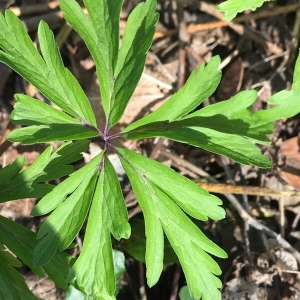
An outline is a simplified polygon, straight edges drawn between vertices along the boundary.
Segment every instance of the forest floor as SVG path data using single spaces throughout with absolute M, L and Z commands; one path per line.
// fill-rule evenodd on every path
M 298 115 L 290 119 L 286 119 L 276 122 L 270 145 L 261 148 L 262 152 L 271 159 L 274 168 L 265 170 L 252 166 L 244 166 L 225 158 L 200 149 L 163 139 L 151 139 L 127 142 L 120 141 L 121 145 L 149 156 L 153 152 L 157 159 L 190 179 L 201 182 L 203 186 L 223 200 L 227 218 L 218 222 L 209 221 L 204 224 L 204 229 L 211 239 L 228 253 L 229 259 L 218 261 L 222 269 L 223 299 L 233 300 L 260 299 L 279 300 L 300 299 L 300 280 L 298 250 L 300 253 L 300 198 L 298 193 L 300 188 L 300 143 L 299 139 L 300 119 Z M 268 108 L 267 100 L 276 92 L 290 88 L 299 45 L 300 4 L 295 1 L 285 1 L 269 2 L 255 12 L 245 12 L 232 22 L 223 22 L 221 14 L 215 8 L 217 1 L 180 0 L 176 1 L 159 0 L 157 9 L 160 13 L 160 18 L 141 80 L 116 130 L 120 130 L 130 123 L 154 110 L 183 85 L 191 71 L 202 62 L 207 63 L 215 55 L 221 56 L 223 77 L 217 91 L 205 101 L 205 105 L 228 99 L 242 90 L 254 89 L 258 91 L 258 99 L 252 107 L 253 111 Z M 56 1 L 30 0 L 0 0 L 0 9 L 7 7 L 18 13 L 28 30 L 33 40 L 37 41 L 37 25 L 39 20 L 45 19 L 54 32 L 66 65 L 75 75 L 89 97 L 101 129 L 104 120 L 94 63 L 85 45 L 76 32 L 70 30 L 63 20 Z M 118 296 L 118 300 L 175 300 L 180 289 L 186 282 L 180 266 L 176 263 L 166 265 L 158 284 L 150 290 L 145 283 L 145 265 L 134 260 L 127 252 L 126 257 L 126 269 Z M 5 141 L 5 135 L 14 128 L 9 122 L 9 114 L 14 106 L 14 93 L 23 93 L 44 100 L 42 95 L 32 86 L 4 65 L 0 65 L 0 144 Z M 19 222 L 34 231 L 38 229 L 43 219 L 30 216 L 30 211 L 38 199 L 24 199 L 0 204 L 0 214 Z M 65 292 L 56 287 L 48 277 L 40 278 L 24 266 L 21 270 L 29 287 L 38 297 L 49 300 L 65 299 Z M 26 166 L 31 165 L 47 145 L 26 146 L 15 143 L 0 158 L 1 167 L 11 163 L 22 154 L 26 157 Z M 128 15 L 138 0 L 126 0 L 121 15 L 121 34 L 125 26 Z M 141 212 L 136 204 L 128 203 L 129 218 L 137 218 Z M 92 144 L 85 158 L 100 150 L 97 144 Z M 219 184 L 207 183 L 210 178 L 218 179 Z M 234 200 L 242 204 L 242 209 L 238 210 Z M 124 184 L 124 194 L 128 193 L 129 186 Z M 228 199 L 228 194 L 233 195 L 235 200 Z

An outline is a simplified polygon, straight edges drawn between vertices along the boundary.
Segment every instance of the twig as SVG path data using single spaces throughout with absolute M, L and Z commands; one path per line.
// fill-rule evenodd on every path
M 295 18 L 294 25 L 292 33 L 292 39 L 291 46 L 289 52 L 290 59 L 289 60 L 290 65 L 294 63 L 296 59 L 299 49 L 298 50 L 299 46 L 300 28 L 300 10 L 298 10 Z M 291 66 L 290 70 L 293 70 L 293 67 Z M 300 3 L 297 4 L 300 5 Z
M 279 198 L 279 216 L 280 232 L 281 236 L 285 237 L 285 210 L 284 199 L 280 198 Z
M 210 192 L 215 193 L 229 193 L 241 195 L 247 195 L 258 196 L 278 198 L 283 198 L 288 197 L 293 200 L 300 200 L 300 192 L 291 191 L 283 190 L 285 191 L 280 190 L 276 190 L 265 187 L 244 186 L 227 184 L 217 183 L 202 182 L 198 180 L 196 183 Z
M 230 202 L 237 211 L 243 220 L 248 222 L 250 226 L 254 227 L 258 230 L 263 232 L 268 236 L 272 238 L 275 238 L 280 245 L 286 250 L 292 254 L 293 254 L 299 264 L 300 262 L 300 253 L 293 247 L 279 234 L 270 229 L 266 226 L 262 224 L 247 213 L 246 211 L 239 202 L 236 197 L 231 194 L 224 194 L 224 195 Z
M 242 15 L 232 20 L 232 23 L 239 23 L 246 22 L 251 20 L 255 20 L 259 19 L 264 18 L 275 16 L 282 14 L 286 14 L 300 9 L 300 5 L 298 2 L 297 4 L 293 4 L 284 6 L 285 7 L 277 6 L 270 10 L 270 9 L 262 11 Z M 219 21 L 201 24 L 193 24 L 189 25 L 188 30 L 191 33 L 193 33 L 206 30 L 211 30 L 217 28 L 223 27 L 230 26 L 228 21 L 221 20 Z M 207 3 L 203 5 L 203 0 L 200 5 L 201 5 L 202 9 L 206 9 L 207 8 L 206 4 L 211 5 Z M 211 13 L 215 10 L 210 10 Z M 221 18 L 221 13 L 220 16 Z
M 143 72 L 142 74 L 142 78 L 143 77 L 152 82 L 158 85 L 163 88 L 165 88 L 169 90 L 172 90 L 173 88 L 173 86 L 169 84 L 167 84 L 147 74 Z
M 169 300 L 176 300 L 177 298 L 178 290 L 178 286 L 180 277 L 181 269 L 179 264 L 176 264 L 176 269 L 174 275 L 172 284 L 172 288 L 170 298 Z
M 153 57 L 154 60 L 159 64 L 162 69 L 162 70 L 166 76 L 166 78 L 167 76 L 172 83 L 173 81 L 174 83 L 175 79 L 170 73 L 167 68 L 163 64 L 159 58 L 155 53 L 149 51 L 148 54 L 149 57 Z
M 150 155 L 149 158 L 154 159 L 156 159 L 159 155 L 162 149 L 161 148 L 165 140 L 165 138 L 159 138 Z
M 8 149 L 13 143 L 7 140 L 6 139 L 6 138 L 11 131 L 18 126 L 14 124 L 10 121 L 9 122 L 1 138 L 0 139 L 0 158 L 3 154 L 3 153 L 7 151 Z
M 140 294 L 140 299 L 143 300 L 147 300 L 147 298 L 145 286 L 145 281 L 144 268 L 144 264 L 141 262 L 139 262 L 139 274 L 140 286 L 139 290 Z
M 284 6 L 283 7 L 277 6 L 272 9 L 265 10 L 263 11 L 255 12 L 237 17 L 230 22 L 223 20 L 223 15 L 219 11 L 218 19 L 221 20 L 217 21 L 207 23 L 195 24 L 190 24 L 187 28 L 188 32 L 191 34 L 202 31 L 212 30 L 217 28 L 230 26 L 231 23 L 234 24 L 240 23 L 248 21 L 253 20 L 275 16 L 282 14 L 285 14 L 296 11 L 300 9 L 300 4 L 299 3 Z M 201 1 L 200 10 L 212 15 L 215 13 L 215 6 L 211 4 Z M 176 35 L 178 31 L 177 29 L 172 29 L 174 30 L 169 30 L 165 32 L 161 31 L 157 31 L 155 34 L 155 38 L 160 38 L 166 36 Z
M 189 35 L 187 31 L 186 23 L 184 19 L 183 8 L 183 4 L 178 2 L 177 3 L 177 14 L 179 30 L 178 36 L 179 44 L 179 58 L 178 71 L 178 75 L 177 88 L 180 89 L 185 84 L 186 78 L 186 50 L 185 48 L 189 39 Z
M 128 283 L 129 286 L 131 290 L 133 296 L 135 300 L 140 300 L 137 293 L 136 294 L 136 290 L 132 283 L 130 275 L 129 276 L 128 271 L 125 271 L 124 275 L 127 283 Z
M 217 182 L 214 177 L 211 176 L 206 172 L 200 168 L 179 157 L 163 149 L 161 149 L 160 154 L 167 158 L 168 158 L 172 160 L 177 164 L 185 167 L 196 174 L 206 179 L 211 182 Z

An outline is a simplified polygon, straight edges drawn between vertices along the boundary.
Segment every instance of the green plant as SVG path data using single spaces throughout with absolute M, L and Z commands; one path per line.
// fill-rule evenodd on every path
M 119 16 L 123 0 L 84 0 L 90 19 L 86 16 L 75 0 L 60 0 L 60 6 L 66 19 L 84 40 L 95 62 L 100 84 L 102 102 L 106 118 L 106 127 L 98 129 L 96 120 L 88 100 L 76 79 L 64 66 L 52 33 L 45 22 L 40 23 L 38 31 L 40 54 L 33 44 L 18 18 L 11 11 L 6 11 L 5 17 L 0 14 L 0 60 L 15 70 L 57 106 L 56 108 L 27 96 L 19 94 L 15 96 L 17 101 L 11 116 L 13 123 L 27 126 L 12 132 L 7 139 L 25 144 L 59 141 L 66 142 L 53 153 L 51 147 L 47 148 L 32 166 L 23 171 L 24 159 L 20 158 L 0 172 L 0 202 L 29 197 L 42 198 L 31 212 L 36 216 L 50 214 L 36 235 L 27 229 L 4 218 L 0 218 L 0 241 L 23 262 L 42 276 L 42 267 L 58 285 L 66 289 L 69 282 L 84 293 L 88 299 L 114 299 L 116 288 L 111 236 L 118 240 L 128 238 L 130 234 L 127 212 L 117 175 L 107 156 L 110 151 L 118 154 L 143 212 L 145 223 L 147 280 L 150 287 L 158 281 L 163 267 L 164 233 L 181 262 L 191 294 L 196 298 L 220 300 L 220 268 L 209 254 L 226 259 L 226 253 L 205 236 L 187 215 L 202 221 L 209 219 L 219 220 L 225 217 L 220 200 L 181 175 L 161 164 L 131 151 L 114 146 L 113 140 L 119 138 L 136 139 L 160 136 L 199 147 L 228 157 L 242 164 L 254 164 L 262 168 L 270 168 L 271 164 L 255 145 L 268 143 L 267 135 L 273 131 L 273 121 L 299 113 L 300 58 L 297 63 L 292 91 L 281 91 L 269 99 L 269 103 L 277 106 L 268 110 L 252 113 L 249 108 L 257 96 L 256 91 L 241 92 L 231 99 L 197 110 L 198 106 L 215 91 L 222 77 L 218 68 L 221 59 L 214 57 L 206 66 L 202 64 L 193 71 L 184 87 L 171 97 L 156 111 L 133 123 L 117 134 L 110 134 L 110 130 L 120 119 L 141 75 L 158 18 L 155 0 L 148 0 L 138 5 L 129 16 L 122 43 L 119 48 Z M 6 266 L 0 269 L 0 296 L 4 299 L 20 299 L 26 290 L 26 299 L 35 299 L 13 267 L 20 263 L 1 247 L 0 256 L 1 265 Z M 86 150 L 92 137 L 100 137 L 105 148 L 89 163 L 73 173 L 73 168 L 70 164 L 80 158 L 82 152 Z M 86 220 L 87 224 L 82 252 L 76 260 L 62 252 L 72 245 L 74 239 Z M 70 175 L 57 186 L 49 185 L 48 181 Z M 10 291 L 13 286 L 21 287 L 14 294 Z
M 273 1 L 275 0 L 247 0 L 243 1 L 237 0 L 228 0 L 221 3 L 221 4 L 217 6 L 218 9 L 224 12 L 224 19 L 228 21 L 230 21 L 239 13 L 249 9 L 254 10 L 263 5 L 264 2 Z

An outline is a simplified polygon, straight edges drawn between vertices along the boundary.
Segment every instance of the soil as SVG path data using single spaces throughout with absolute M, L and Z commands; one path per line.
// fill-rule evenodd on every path
M 218 261 L 222 269 L 222 295 L 225 300 L 260 299 L 279 300 L 300 299 L 300 287 L 299 264 L 294 253 L 282 245 L 280 238 L 285 240 L 300 253 L 300 199 L 293 196 L 300 188 L 300 145 L 299 140 L 300 118 L 296 116 L 276 122 L 270 145 L 261 147 L 261 151 L 272 160 L 273 168 L 265 171 L 253 166 L 244 166 L 206 151 L 170 141 L 153 139 L 138 141 L 120 141 L 119 145 L 148 155 L 155 153 L 157 159 L 193 180 L 201 180 L 200 171 L 204 171 L 221 183 L 228 184 L 231 195 L 237 192 L 236 185 L 247 186 L 248 192 L 236 197 L 257 224 L 263 224 L 267 230 L 258 230 L 237 211 L 235 206 L 227 199 L 222 185 L 217 194 L 224 202 L 227 218 L 218 222 L 209 221 L 204 223 L 205 232 L 228 253 L 229 259 Z M 270 96 L 281 90 L 290 88 L 299 45 L 299 35 L 296 31 L 300 18 L 298 7 L 293 6 L 297 1 L 287 0 L 267 3 L 255 12 L 248 12 L 239 15 L 239 22 L 225 24 L 219 21 L 219 13 L 214 8 L 218 1 L 207 2 L 192 0 L 169 1 L 158 0 L 160 19 L 152 46 L 147 57 L 144 73 L 120 122 L 114 130 L 118 131 L 135 120 L 154 110 L 183 84 L 192 70 L 202 62 L 208 62 L 212 56 L 219 55 L 222 61 L 223 78 L 216 92 L 206 101 L 205 105 L 228 99 L 242 90 L 254 89 L 258 91 L 258 98 L 252 108 L 253 112 L 267 107 Z M 126 271 L 122 278 L 118 300 L 134 300 L 179 299 L 178 292 L 186 283 L 183 272 L 177 263 L 167 264 L 157 285 L 150 289 L 146 284 L 144 264 L 134 259 L 126 252 Z M 99 129 L 104 127 L 104 118 L 94 64 L 83 42 L 73 30 L 62 41 L 61 52 L 65 64 L 75 75 L 87 93 L 99 123 Z M 4 65 L 0 65 L 0 131 L 1 143 L 5 141 L 5 134 L 14 128 L 9 122 L 9 114 L 13 109 L 15 93 L 23 93 L 48 102 L 37 90 Z M 0 204 L 0 214 L 18 222 L 36 232 L 44 219 L 30 217 L 30 211 L 38 199 L 23 199 Z M 65 299 L 65 292 L 60 289 L 47 277 L 41 278 L 23 266 L 20 270 L 31 290 L 40 298 L 50 300 Z M 24 146 L 14 142 L 0 158 L 1 167 L 11 163 L 22 154 L 26 159 L 26 167 L 31 165 L 47 145 Z M 20 17 L 25 23 L 33 40 L 37 40 L 35 20 L 45 18 L 45 14 L 51 14 L 50 7 L 45 13 L 37 9 L 27 15 L 24 11 Z M 47 0 L 1 0 L 0 8 L 32 7 L 36 4 L 46 4 Z M 57 38 L 65 30 L 64 23 L 59 16 L 51 16 L 47 19 Z M 129 14 L 139 0 L 125 0 L 121 19 L 121 34 Z M 129 202 L 128 207 L 130 217 L 138 215 L 141 211 Z M 99 149 L 93 143 L 89 152 L 85 155 L 85 159 Z M 124 179 L 124 195 L 128 194 L 131 188 Z M 275 238 L 271 231 L 281 235 Z M 258 13 L 265 14 L 260 18 L 256 18 Z M 282 10 L 277 15 L 271 13 Z

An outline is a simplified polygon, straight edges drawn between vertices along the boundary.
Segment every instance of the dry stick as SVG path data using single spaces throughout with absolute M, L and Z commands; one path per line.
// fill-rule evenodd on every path
M 128 271 L 125 271 L 124 275 L 127 283 L 128 283 L 130 289 L 135 300 L 140 300 L 140 299 L 137 294 L 136 291 L 135 287 L 134 287 L 132 282 L 131 279 L 130 274 L 129 276 Z
M 299 48 L 298 50 L 299 46 L 300 30 L 300 10 L 298 10 L 296 14 L 293 30 L 292 35 L 292 41 L 290 49 L 290 64 L 294 64 L 295 61 L 298 54 Z M 293 67 L 289 68 L 292 69 L 293 69 Z M 300 3 L 297 4 L 300 5 Z
M 183 86 L 186 80 L 186 50 L 185 48 L 189 40 L 189 35 L 187 31 L 186 23 L 184 18 L 183 7 L 181 3 L 177 3 L 177 13 L 179 32 L 178 36 L 179 44 L 179 54 L 178 75 L 178 79 L 177 86 L 178 90 Z
M 13 143 L 7 140 L 6 139 L 6 138 L 11 131 L 17 127 L 17 125 L 13 124 L 10 120 L 1 138 L 0 139 L 0 157 L 6 152 Z
M 198 180 L 195 180 L 196 183 L 210 192 L 215 193 L 229 193 L 241 195 L 247 195 L 267 197 L 281 198 L 288 197 L 294 200 L 300 200 L 300 193 L 298 192 L 292 191 L 288 191 L 274 190 L 269 188 L 263 187 L 244 186 L 227 184 L 217 183 L 202 182 Z
M 228 194 L 228 190 L 225 189 L 218 192 L 223 194 L 230 202 L 239 214 L 243 220 L 248 222 L 250 226 L 254 227 L 258 230 L 262 231 L 268 236 L 276 239 L 279 244 L 286 250 L 292 254 L 293 254 L 299 264 L 300 262 L 300 253 L 293 247 L 279 234 L 278 234 L 256 220 L 249 214 L 247 212 L 239 202 L 236 197 L 229 193 Z M 208 180 L 214 183 L 220 183 L 203 170 L 199 168 L 179 157 L 171 154 L 161 149 L 161 155 L 174 159 L 174 161 L 179 162 L 187 168 L 194 171 L 197 175 L 204 176 Z M 284 192 L 286 197 L 288 191 L 280 191 L 280 194 Z M 297 192 L 297 198 L 299 195 Z M 278 197 L 277 193 L 275 197 Z M 226 185 L 223 186 L 226 188 Z
M 176 264 L 176 268 L 175 273 L 173 278 L 172 287 L 171 295 L 169 300 L 175 300 L 177 299 L 179 280 L 180 278 L 181 268 L 179 264 Z
M 139 273 L 140 289 L 139 287 L 140 299 L 143 300 L 147 300 L 146 290 L 145 285 L 144 268 L 144 263 L 140 262 L 139 263 Z
M 9 141 L 5 140 L 4 142 L 0 144 L 0 157 L 8 150 L 13 143 Z

